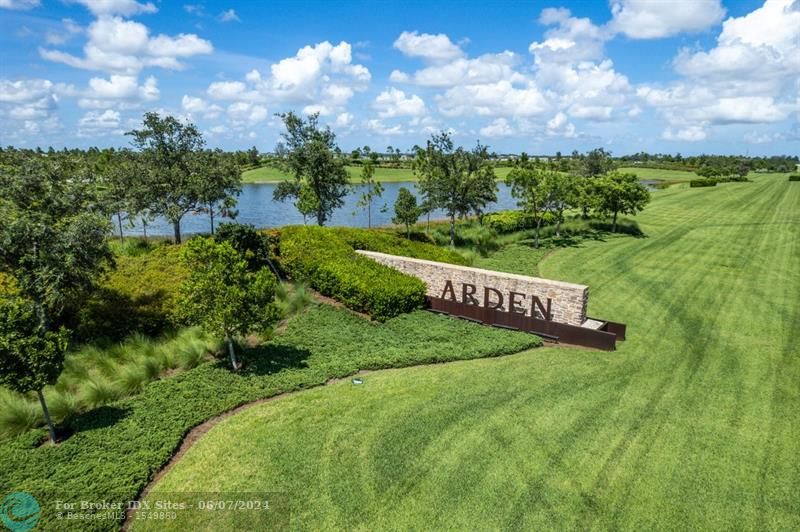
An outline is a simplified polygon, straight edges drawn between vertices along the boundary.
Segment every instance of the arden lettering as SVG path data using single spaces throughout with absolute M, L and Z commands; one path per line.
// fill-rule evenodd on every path
M 534 295 L 530 296 L 531 306 L 526 308 L 525 303 L 528 298 L 527 294 L 511 291 L 508 294 L 508 312 L 537 317 L 539 313 L 544 320 L 552 320 L 552 298 L 546 298 L 546 306 L 540 298 Z M 489 309 L 499 310 L 503 309 L 505 299 L 503 293 L 493 287 L 484 287 L 482 303 L 475 298 L 477 290 L 476 285 L 468 283 L 461 283 L 461 303 L 469 305 L 482 306 Z M 440 298 L 458 302 L 452 280 L 446 280 Z

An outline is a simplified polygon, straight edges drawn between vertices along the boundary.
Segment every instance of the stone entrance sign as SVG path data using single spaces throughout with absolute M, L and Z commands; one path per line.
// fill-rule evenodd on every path
M 381 263 L 422 280 L 427 285 L 427 296 L 531 317 L 579 327 L 587 325 L 588 286 L 500 272 L 362 250 L 356 251 Z

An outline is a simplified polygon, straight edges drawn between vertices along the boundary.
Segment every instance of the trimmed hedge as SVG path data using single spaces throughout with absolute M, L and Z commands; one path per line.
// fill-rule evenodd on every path
M 39 529 L 46 530 L 110 531 L 119 529 L 119 521 L 100 519 L 74 520 L 56 519 L 55 500 L 71 502 L 88 501 L 125 503 L 135 499 L 152 475 L 169 460 L 190 428 L 239 405 L 259 399 L 323 384 L 330 379 L 352 375 L 360 369 L 379 369 L 510 354 L 541 345 L 541 339 L 533 335 L 487 327 L 422 311 L 399 317 L 384 324 L 371 323 L 349 313 L 327 306 L 319 306 L 292 318 L 283 333 L 271 343 L 245 353 L 245 369 L 238 373 L 230 372 L 224 362 L 207 363 L 176 376 L 148 383 L 139 395 L 104 406 L 78 416 L 69 423 L 75 434 L 57 446 L 38 446 L 46 434 L 41 428 L 3 442 L 0 446 L 0 492 L 25 491 L 36 497 L 42 507 Z M 87 510 L 89 514 L 108 512 Z
M 352 246 L 335 230 L 316 226 L 290 226 L 281 230 L 280 247 L 280 260 L 282 267 L 293 279 L 307 283 L 322 294 L 336 299 L 352 310 L 365 313 L 380 321 L 423 307 L 426 288 L 421 280 L 404 274 L 356 253 Z
M 392 231 L 373 229 L 337 227 L 329 229 L 354 249 L 379 252 L 447 263 L 463 265 L 467 265 L 466 259 L 454 250 L 438 246 L 433 243 L 415 241 L 399 236 Z
M 691 180 L 689 183 L 690 188 L 713 187 L 717 186 L 717 181 L 714 179 L 701 179 L 697 180 Z
M 800 182 L 800 174 L 790 174 L 788 180 L 791 182 Z
M 714 177 L 690 181 L 690 188 L 706 187 L 715 186 L 720 183 L 739 182 L 751 182 L 747 177 L 739 176 L 727 176 L 725 177 Z
M 532 214 L 519 210 L 508 210 L 486 214 L 483 219 L 483 224 L 499 234 L 506 234 L 522 230 L 533 229 L 536 225 L 536 219 Z M 550 225 L 555 223 L 555 214 L 551 212 L 546 212 L 542 214 L 542 226 Z

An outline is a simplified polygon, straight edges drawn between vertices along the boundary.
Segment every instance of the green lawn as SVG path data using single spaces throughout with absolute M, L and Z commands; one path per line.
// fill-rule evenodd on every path
M 282 491 L 292 508 L 292 529 L 419 530 L 445 529 L 800 529 L 800 346 L 800 190 L 781 174 L 705 189 L 674 188 L 659 193 L 638 220 L 647 237 L 586 241 L 550 254 L 538 265 L 541 275 L 591 286 L 590 314 L 628 323 L 628 339 L 613 353 L 551 347 L 502 358 L 367 374 L 361 387 L 345 382 L 263 404 L 226 420 L 201 439 L 157 486 L 158 491 Z
M 690 171 L 646 168 L 634 167 L 621 167 L 617 171 L 636 174 L 635 175 L 641 179 L 648 180 L 654 180 L 671 182 L 674 181 L 687 181 L 700 178 L 696 173 Z
M 243 172 L 242 179 L 244 183 L 274 183 L 286 180 L 290 178 L 288 175 L 277 169 L 272 167 L 262 167 Z M 405 168 L 395 168 L 377 167 L 375 171 L 375 177 L 378 181 L 385 182 L 407 182 L 416 180 L 411 169 Z M 350 182 L 356 184 L 361 183 L 361 175 L 362 167 L 358 166 L 347 166 L 346 169 L 350 177 Z M 510 167 L 501 167 L 494 169 L 498 179 L 504 179 L 510 171 Z
M 262 167 L 255 169 L 243 172 L 242 177 L 243 182 L 248 183 L 270 183 L 278 182 L 290 179 L 290 176 L 275 168 L 269 167 Z M 377 167 L 375 173 L 375 177 L 378 181 L 387 182 L 397 182 L 414 181 L 415 179 L 410 169 Z M 361 183 L 361 166 L 346 166 L 350 179 L 350 183 Z

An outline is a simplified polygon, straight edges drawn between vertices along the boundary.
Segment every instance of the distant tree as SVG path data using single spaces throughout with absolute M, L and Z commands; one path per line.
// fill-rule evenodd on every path
M 548 208 L 555 216 L 556 224 L 555 235 L 560 238 L 560 228 L 561 224 L 564 220 L 564 214 L 565 210 L 578 204 L 579 194 L 577 187 L 578 178 L 571 174 L 558 171 L 552 172 L 548 172 L 547 177 L 549 183 L 546 187 L 550 192 Z
M 518 200 L 517 205 L 534 218 L 535 222 L 535 232 L 534 247 L 538 249 L 540 241 L 540 229 L 544 213 L 548 210 L 551 200 L 553 184 L 557 181 L 556 172 L 545 170 L 539 167 L 523 152 L 506 178 L 506 183 L 510 186 L 512 196 Z
M 420 214 L 426 216 L 426 234 L 430 233 L 430 220 L 431 214 L 435 209 L 434 204 L 423 194 L 423 198 L 419 208 L 420 208 Z
M 233 157 L 218 150 L 199 151 L 194 156 L 193 166 L 196 177 L 197 196 L 202 206 L 201 210 L 209 215 L 210 223 L 210 233 L 214 235 L 214 217 L 235 218 L 238 212 L 234 210 L 237 201 L 236 197 L 241 192 L 241 172 Z
M 20 298 L 0 298 L 0 384 L 10 389 L 23 394 L 35 391 L 39 399 L 51 443 L 56 443 L 55 429 L 43 393 L 44 386 L 55 384 L 63 369 L 68 336 L 67 331 L 63 328 L 55 332 L 44 329 L 36 315 L 33 304 Z
M 108 214 L 116 218 L 120 241 L 124 241 L 123 221 L 130 221 L 139 214 L 139 208 L 135 194 L 137 186 L 137 175 L 134 155 L 128 150 L 122 150 L 115 153 L 108 151 L 93 161 L 94 171 L 98 177 L 100 197 L 101 204 Z
M 255 145 L 247 151 L 247 163 L 253 166 L 256 166 L 260 164 L 260 155 L 258 150 Z
M 696 173 L 700 176 L 706 178 L 711 178 L 718 177 L 723 175 L 723 170 L 718 166 L 708 165 L 696 170 Z
M 650 194 L 646 187 L 641 184 L 635 174 L 613 172 L 597 180 L 595 191 L 597 198 L 596 208 L 602 215 L 612 215 L 612 232 L 616 232 L 618 214 L 628 214 L 633 215 L 642 210 L 650 200 Z
M 421 212 L 418 206 L 416 197 L 406 187 L 401 187 L 398 192 L 398 196 L 394 206 L 395 215 L 393 219 L 393 223 L 398 224 L 404 224 L 406 228 L 407 238 L 410 238 L 410 227 L 417 222 Z
M 613 169 L 613 161 L 611 157 L 611 153 L 606 151 L 602 148 L 598 148 L 590 151 L 586 156 L 582 158 L 582 163 L 580 167 L 580 174 L 585 177 L 596 177 L 605 174 Z
M 181 289 L 180 309 L 189 322 L 200 326 L 209 333 L 224 338 L 233 370 L 237 371 L 240 367 L 236 356 L 233 338 L 264 330 L 277 320 L 278 313 L 273 305 L 275 290 L 275 278 L 266 267 L 256 272 L 249 271 L 247 261 L 227 242 L 217 243 L 207 238 L 195 238 L 188 242 L 183 251 L 183 258 L 190 272 Z
M 140 152 L 138 173 L 146 185 L 149 195 L 149 209 L 153 214 L 162 216 L 173 224 L 175 243 L 181 243 L 181 232 L 180 223 L 185 214 L 203 207 L 203 199 L 200 194 L 199 179 L 196 153 L 203 149 L 204 141 L 201 134 L 194 124 L 181 122 L 172 116 L 160 117 L 158 113 L 148 112 L 144 116 L 142 129 L 129 131 L 125 134 L 133 136 L 133 144 Z
M 432 208 L 442 208 L 450 219 L 450 245 L 455 246 L 455 216 L 463 217 L 472 212 L 480 213 L 485 206 L 496 200 L 496 190 L 495 175 L 486 147 L 479 144 L 471 151 L 467 151 L 460 147 L 456 150 L 448 133 L 443 132 L 430 138 L 425 148 L 417 147 L 413 168 L 414 173 L 419 177 L 418 187 Z
M 309 189 L 316 199 L 313 215 L 320 226 L 324 225 L 330 218 L 334 210 L 343 206 L 345 197 L 349 190 L 347 173 L 343 159 L 335 156 L 335 135 L 329 127 L 321 128 L 318 122 L 319 114 L 313 114 L 304 120 L 292 112 L 279 115 L 283 121 L 286 129 L 282 136 L 284 142 L 277 151 L 282 154 L 281 164 L 294 177 L 293 181 L 280 182 L 274 193 L 274 198 L 280 202 L 290 198 L 298 198 L 304 185 Z
M 368 227 L 371 227 L 371 209 L 373 200 L 381 198 L 384 191 L 383 185 L 374 178 L 377 154 L 372 152 L 369 158 L 363 163 L 361 175 L 361 183 L 366 189 L 360 196 L 356 206 L 367 209 L 368 217 Z

